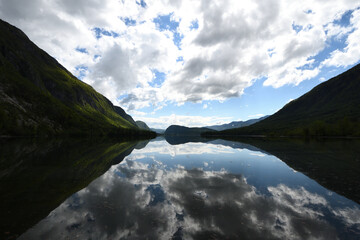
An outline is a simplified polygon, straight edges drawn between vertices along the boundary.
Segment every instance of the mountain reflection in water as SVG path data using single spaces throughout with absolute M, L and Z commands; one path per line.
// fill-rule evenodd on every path
M 230 148 L 231 142 L 225 142 L 221 145 L 219 141 L 211 143 L 190 143 L 172 146 L 164 141 L 152 141 L 143 149 L 135 150 L 119 164 L 112 167 L 102 176 L 94 181 L 86 188 L 74 194 L 35 226 L 22 235 L 19 239 L 144 239 L 258 239 L 329 239 L 346 238 L 355 239 L 360 236 L 360 209 L 358 204 L 324 188 L 301 173 L 294 171 L 277 158 L 257 148 Z
M 92 181 L 105 173 L 112 165 L 117 164 L 135 148 L 142 143 L 132 142 L 117 142 L 89 141 L 81 139 L 76 140 L 62 139 L 44 140 L 36 141 L 29 139 L 1 139 L 0 144 L 0 211 L 1 215 L 0 222 L 0 239 L 14 239 L 19 235 L 48 215 L 54 209 L 74 193 L 88 186 Z

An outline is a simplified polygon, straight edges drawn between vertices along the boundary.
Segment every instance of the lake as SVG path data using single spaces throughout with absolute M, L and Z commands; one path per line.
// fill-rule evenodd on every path
M 2 198 L 0 202 L 1 220 L 1 239 L 111 239 L 360 239 L 360 143 L 354 140 L 341 141 L 337 140 L 320 141 L 245 139 L 241 141 L 211 140 L 191 142 L 180 141 L 171 145 L 162 137 L 151 141 L 135 142 L 71 141 L 60 140 L 37 142 L 25 140 L 2 140 L 0 148 L 0 186 Z

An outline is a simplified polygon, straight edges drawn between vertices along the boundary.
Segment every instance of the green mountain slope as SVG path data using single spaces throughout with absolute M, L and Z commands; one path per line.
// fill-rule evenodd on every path
M 1 20 L 0 22 L 0 135 L 63 134 L 105 134 L 116 130 L 116 134 L 128 134 L 138 130 L 131 117 L 118 107 L 114 107 L 110 101 L 91 87 L 76 78 L 53 58 L 30 41 L 22 31 Z
M 360 136 L 360 64 L 351 69 L 317 86 L 310 91 L 299 98 L 289 103 L 276 113 L 263 120 L 248 127 L 226 130 L 215 134 L 218 135 L 286 135 L 339 136 Z
M 128 114 L 120 107 L 116 106 L 114 106 L 114 109 L 116 113 L 126 120 L 132 124 L 132 125 L 137 126 L 137 125 L 134 119 Z
M 139 121 L 136 121 L 136 125 L 141 129 L 151 131 L 147 124 L 145 122 L 141 121 L 137 120 Z

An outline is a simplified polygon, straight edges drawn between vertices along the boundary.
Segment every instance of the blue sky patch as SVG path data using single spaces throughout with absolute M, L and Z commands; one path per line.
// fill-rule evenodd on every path
M 343 37 L 335 36 L 334 36 L 327 40 L 326 45 L 326 47 L 315 56 L 309 59 L 315 59 L 314 65 L 318 65 L 325 60 L 330 57 L 331 53 L 336 50 L 343 51 L 344 49 L 347 45 L 346 41 L 348 36 L 348 34 L 346 35 L 341 36 Z
M 156 18 L 153 19 L 153 21 L 156 25 L 157 29 L 160 31 L 164 31 L 168 30 L 172 32 L 173 32 L 173 40 L 174 44 L 179 48 L 177 49 L 181 49 L 181 41 L 185 37 L 178 32 L 177 33 L 177 29 L 179 25 L 179 22 L 172 20 L 172 17 L 173 13 L 166 15 L 160 15 Z
M 181 50 L 181 42 L 184 37 L 184 36 L 177 32 L 175 32 L 173 36 L 173 40 L 174 44 L 178 47 L 179 50 Z
M 88 71 L 88 67 L 87 67 L 83 65 L 80 65 L 75 67 L 77 73 L 78 73 L 76 77 L 81 80 L 86 76 L 86 72 Z
M 82 53 L 88 54 L 88 52 L 86 48 L 83 48 L 77 47 L 75 50 Z
M 179 25 L 179 22 L 171 20 L 173 13 L 170 14 L 166 15 L 160 15 L 156 18 L 153 19 L 153 21 L 156 25 L 157 28 L 161 31 L 169 30 L 173 32 L 175 32 L 177 29 Z
M 121 35 L 113 31 L 111 31 L 111 33 L 112 37 L 116 38 L 120 36 Z
M 150 86 L 155 87 L 160 87 L 165 80 L 166 78 L 166 74 L 162 72 L 160 72 L 156 69 L 153 69 L 152 71 L 155 76 L 151 82 L 150 83 L 149 82 Z
M 344 27 L 349 25 L 350 23 L 350 19 L 354 10 L 350 10 L 348 11 L 347 11 L 342 15 L 340 19 L 335 20 L 333 23 Z
M 190 26 L 190 30 L 197 29 L 199 28 L 198 20 L 193 20 L 195 21 L 192 21 Z
M 183 62 L 184 60 L 182 56 L 181 56 L 177 58 L 176 61 L 177 62 Z
M 102 28 L 99 28 L 97 27 L 92 29 L 94 32 L 97 39 L 100 39 L 103 35 L 108 36 L 112 36 L 112 33 Z
M 140 5 L 141 7 L 146 8 L 147 6 L 146 2 L 143 0 L 139 0 L 141 1 L 136 1 L 136 4 Z
M 302 30 L 303 30 L 303 26 L 299 25 L 296 25 L 294 22 L 292 25 L 293 30 L 297 31 L 295 32 L 298 33 Z
M 325 48 L 316 55 L 310 58 L 309 59 L 309 60 L 313 59 L 315 60 L 313 64 L 311 66 L 312 68 L 320 66 L 321 62 L 322 62 L 330 57 L 332 52 L 336 50 L 341 51 L 345 50 L 344 49 L 347 45 L 346 41 L 348 37 L 348 35 L 352 33 L 354 29 L 353 30 L 346 34 L 340 36 L 338 35 L 332 36 L 331 38 L 327 39 Z M 350 25 L 350 19 L 353 11 L 346 11 L 348 12 L 344 13 L 340 19 L 333 22 L 335 24 L 341 25 L 342 27 L 346 27 Z M 301 68 L 299 69 L 309 69 L 309 66 L 305 66 Z M 321 73 L 325 72 L 322 68 Z
M 268 52 L 267 50 L 269 57 L 273 57 L 271 56 L 275 54 L 274 49 L 273 47 L 272 49 L 268 49 Z
M 136 20 L 134 20 L 130 18 L 126 17 L 127 18 L 120 18 L 125 24 L 127 26 L 135 26 L 136 24 Z
M 130 95 L 128 94 L 124 94 L 120 96 L 116 99 L 119 101 L 128 97 Z
M 308 63 L 300 67 L 295 68 L 297 69 L 302 70 L 311 70 L 315 69 L 314 64 L 310 63 Z

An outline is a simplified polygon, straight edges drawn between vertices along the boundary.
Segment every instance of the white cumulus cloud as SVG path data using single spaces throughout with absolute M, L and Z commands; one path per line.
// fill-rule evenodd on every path
M 266 77 L 264 85 L 277 88 L 288 84 L 297 85 L 303 81 L 316 77 L 322 70 L 323 66 L 347 66 L 357 63 L 360 59 L 359 1 L 349 0 L 330 1 L 316 0 L 305 0 L 300 2 L 286 0 L 252 1 L 223 0 L 207 1 L 184 0 L 180 1 L 168 0 L 144 0 L 144 6 L 135 1 L 101 0 L 81 0 L 77 1 L 61 0 L 0 0 L 0 17 L 22 29 L 34 42 L 53 56 L 74 74 L 83 74 L 82 79 L 115 103 L 133 111 L 149 106 L 160 109 L 169 103 L 201 102 L 205 100 L 216 100 L 223 101 L 229 98 L 241 96 L 246 88 L 252 85 L 256 79 Z M 316 62 L 315 57 L 329 46 L 329 41 L 334 37 L 338 39 L 345 38 L 345 47 L 333 50 L 327 59 Z M 349 10 L 352 10 L 349 24 L 345 27 L 335 23 Z M 165 73 L 165 80 L 155 83 L 154 71 Z M 166 27 L 153 20 L 168 15 L 171 22 L 162 22 Z

